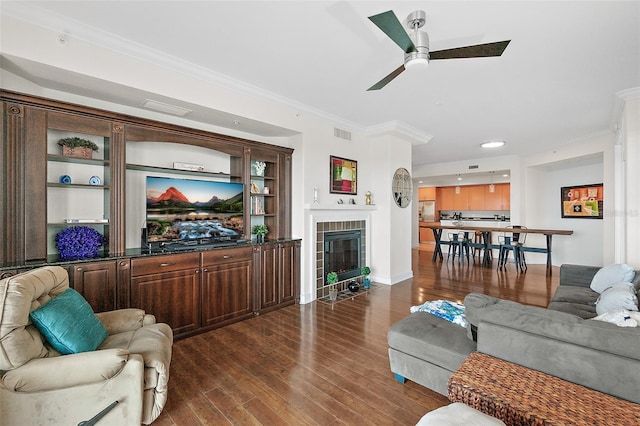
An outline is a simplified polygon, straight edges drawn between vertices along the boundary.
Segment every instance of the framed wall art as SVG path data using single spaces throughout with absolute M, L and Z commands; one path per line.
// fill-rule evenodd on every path
M 603 183 L 595 184 L 577 186 L 561 187 L 561 202 L 562 218 L 580 218 L 603 219 Z
M 357 195 L 357 161 L 347 159 L 334 156 L 330 156 L 330 193 L 340 194 Z

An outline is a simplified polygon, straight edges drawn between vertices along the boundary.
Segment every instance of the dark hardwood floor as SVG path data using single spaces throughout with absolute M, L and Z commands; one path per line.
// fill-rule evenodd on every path
M 173 348 L 168 400 L 163 413 L 153 425 L 282 425 L 365 425 L 414 425 L 425 413 L 448 403 L 448 399 L 412 382 L 400 385 L 389 370 L 386 336 L 389 326 L 407 315 L 410 307 L 428 300 L 443 299 L 461 301 L 468 292 L 479 292 L 532 305 L 546 306 L 558 283 L 558 268 L 554 268 L 552 277 L 547 276 L 545 265 L 530 265 L 526 273 L 517 274 L 513 263 L 504 271 L 454 263 L 431 262 L 431 250 L 412 250 L 414 278 L 392 286 L 380 286 L 368 293 L 330 305 L 318 302 L 289 307 L 177 342 Z

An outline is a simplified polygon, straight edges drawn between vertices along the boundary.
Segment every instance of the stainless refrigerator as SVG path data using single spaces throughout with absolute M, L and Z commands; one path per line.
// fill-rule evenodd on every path
M 420 200 L 419 203 L 419 221 L 424 222 L 435 222 L 435 200 Z

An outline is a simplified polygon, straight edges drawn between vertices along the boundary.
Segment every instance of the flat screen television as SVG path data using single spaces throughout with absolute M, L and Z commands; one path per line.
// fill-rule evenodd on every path
M 211 242 L 234 241 L 242 238 L 244 234 L 243 199 L 244 185 L 240 183 L 147 176 L 146 181 L 146 244 L 154 243 L 191 242 Z

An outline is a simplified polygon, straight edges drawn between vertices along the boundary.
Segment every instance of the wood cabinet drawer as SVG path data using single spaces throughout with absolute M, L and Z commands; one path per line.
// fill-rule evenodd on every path
M 132 276 L 136 276 L 156 274 L 174 271 L 189 269 L 198 270 L 200 267 L 200 257 L 199 253 L 186 253 L 184 254 L 176 254 L 156 256 L 146 258 L 132 259 L 131 264 Z
M 203 257 L 203 265 L 214 265 L 233 262 L 251 260 L 252 258 L 252 251 L 251 247 L 241 247 L 243 248 L 224 249 L 208 251 L 202 253 Z

